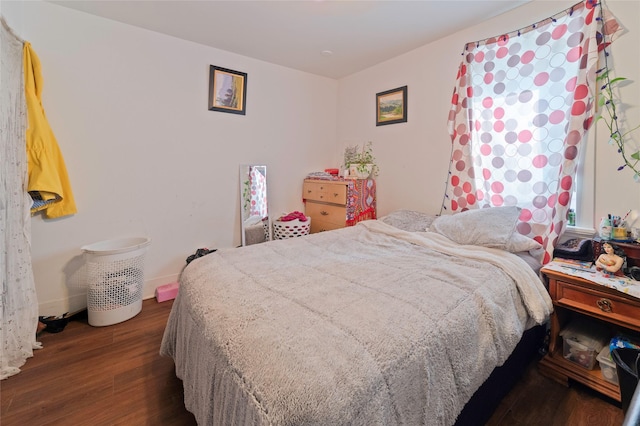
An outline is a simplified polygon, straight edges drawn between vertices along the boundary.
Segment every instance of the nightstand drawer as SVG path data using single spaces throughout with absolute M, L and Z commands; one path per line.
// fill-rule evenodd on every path
M 347 188 L 345 184 L 338 184 L 327 182 L 304 182 L 303 187 L 303 198 L 306 200 L 311 200 L 324 202 L 342 205 L 346 205 L 346 200 Z
M 346 207 L 342 206 L 335 206 L 311 201 L 306 202 L 305 214 L 314 218 L 312 221 L 312 233 L 314 228 L 314 222 L 319 221 L 326 223 L 330 223 L 344 227 L 346 220 Z
M 627 299 L 588 288 L 571 284 L 563 281 L 557 281 L 555 302 L 557 305 L 564 306 L 587 312 L 594 316 L 628 327 L 640 327 L 640 304 L 635 304 Z

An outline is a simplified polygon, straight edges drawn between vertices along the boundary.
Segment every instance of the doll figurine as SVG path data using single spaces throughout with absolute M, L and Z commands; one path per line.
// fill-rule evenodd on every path
M 602 248 L 604 251 L 597 259 L 595 263 L 597 270 L 609 273 L 620 276 L 624 274 L 621 269 L 624 263 L 624 258 L 614 253 L 614 248 L 609 242 L 605 242 L 602 244 Z

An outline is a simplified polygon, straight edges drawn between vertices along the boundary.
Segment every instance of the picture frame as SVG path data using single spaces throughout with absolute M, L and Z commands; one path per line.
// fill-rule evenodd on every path
M 247 73 L 242 72 L 216 66 L 210 64 L 209 89 L 209 96 L 208 109 L 211 111 L 216 111 L 237 114 L 246 115 L 246 105 Z
M 397 88 L 381 92 L 376 94 L 376 126 L 386 125 L 407 122 L 407 86 L 403 86 Z

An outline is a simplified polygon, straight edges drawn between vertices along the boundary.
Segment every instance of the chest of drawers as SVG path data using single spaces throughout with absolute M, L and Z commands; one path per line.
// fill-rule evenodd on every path
M 331 180 L 319 179 L 305 179 L 303 183 L 303 200 L 305 204 L 305 215 L 311 217 L 311 233 L 337 229 L 353 225 L 361 220 L 376 219 L 376 188 L 374 179 L 365 179 L 361 180 L 336 178 Z

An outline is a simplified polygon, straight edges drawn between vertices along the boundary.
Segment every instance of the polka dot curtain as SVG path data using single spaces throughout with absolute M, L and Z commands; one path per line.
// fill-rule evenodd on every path
M 453 213 L 470 209 L 514 205 L 522 208 L 517 231 L 538 240 L 545 247 L 544 264 L 550 260 L 555 243 L 564 230 L 582 144 L 592 122 L 597 93 L 596 75 L 599 53 L 618 27 L 613 18 L 601 19 L 601 4 L 586 0 L 550 18 L 513 33 L 467 44 L 459 68 L 449 116 L 449 128 L 453 146 L 446 193 L 443 207 Z

